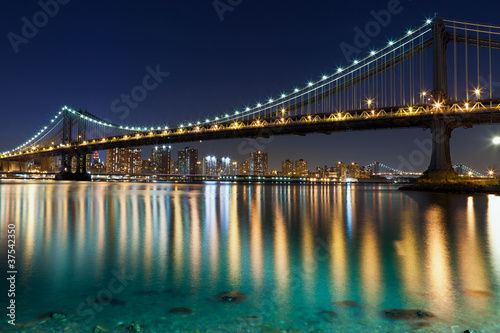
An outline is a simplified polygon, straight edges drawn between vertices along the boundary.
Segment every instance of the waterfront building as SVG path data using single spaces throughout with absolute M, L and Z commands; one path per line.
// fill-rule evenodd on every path
M 239 175 L 250 175 L 250 165 L 249 161 L 244 161 L 244 162 L 240 164 L 239 171 Z
M 350 178 L 359 178 L 361 174 L 361 168 L 359 164 L 352 162 L 347 168 L 347 176 Z
M 142 163 L 142 168 L 141 172 L 145 173 L 149 173 L 153 171 L 152 168 L 152 160 L 150 157 L 149 159 L 143 160 Z
M 267 175 L 268 171 L 268 153 L 260 152 L 262 151 L 258 151 L 256 152 L 250 153 L 250 174 L 252 175 L 263 176 Z
M 336 178 L 340 181 L 345 181 L 347 177 L 347 167 L 345 163 L 339 161 L 334 167 L 334 172 L 336 176 Z
M 164 146 L 156 146 L 152 149 L 151 166 L 150 168 L 153 172 L 163 174 L 171 174 L 171 146 L 162 145 Z
M 206 156 L 203 160 L 203 174 L 206 175 L 218 175 L 217 160 L 218 159 L 214 156 Z
M 239 170 L 239 165 L 237 161 L 232 161 L 230 165 L 229 174 L 230 175 L 237 175 Z
M 295 173 L 294 171 L 295 176 L 300 177 L 307 177 L 308 175 L 308 168 L 307 161 L 306 161 L 302 159 L 297 160 L 299 161 L 295 161 Z
M 179 174 L 187 175 L 188 174 L 192 175 L 196 174 L 197 169 L 198 155 L 198 149 L 187 147 L 178 151 L 178 164 Z
M 115 148 L 107 150 L 107 165 L 106 172 L 111 173 L 140 173 L 142 168 L 141 149 L 137 148 Z
M 293 162 L 287 159 L 288 160 L 282 161 L 282 175 L 285 176 L 291 176 L 294 174 L 293 163 Z

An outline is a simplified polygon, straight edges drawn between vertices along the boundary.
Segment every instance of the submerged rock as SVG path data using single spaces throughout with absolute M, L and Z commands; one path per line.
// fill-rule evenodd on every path
M 337 317 L 337 313 L 333 311 L 330 311 L 324 310 L 319 312 L 318 311 L 318 316 L 319 316 L 325 321 L 329 322 L 333 322 Z
M 140 325 L 136 323 L 129 325 L 129 333 L 136 333 L 143 332 L 140 326 L 138 326 Z
M 430 312 L 416 309 L 412 310 L 396 309 L 391 309 L 389 310 L 384 310 L 383 313 L 386 317 L 399 320 L 400 319 L 406 320 L 413 319 L 432 319 L 436 318 L 436 316 Z
M 230 291 L 228 292 L 223 292 L 219 294 L 216 298 L 218 301 L 230 303 L 240 303 L 246 300 L 247 296 L 243 293 L 239 291 Z
M 105 328 L 102 326 L 97 325 L 97 326 L 94 327 L 92 332 L 95 333 L 107 332 L 111 330 L 107 328 Z
M 169 313 L 176 314 L 191 314 L 193 311 L 191 309 L 187 308 L 173 308 L 169 310 Z
M 62 313 L 54 312 L 50 312 L 41 315 L 36 318 L 38 320 L 44 320 L 53 319 L 59 321 L 65 321 L 66 319 L 66 315 Z
M 343 301 L 335 302 L 334 305 L 342 307 L 359 307 L 359 304 L 357 302 L 349 300 L 345 301 Z

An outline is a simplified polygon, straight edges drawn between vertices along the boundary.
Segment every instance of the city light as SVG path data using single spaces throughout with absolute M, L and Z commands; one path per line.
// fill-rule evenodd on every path
M 500 137 L 494 137 L 492 141 L 494 143 L 492 144 L 499 145 L 500 143 Z
M 474 90 L 474 94 L 475 94 L 477 98 L 480 98 L 481 93 L 481 89 L 477 88 Z

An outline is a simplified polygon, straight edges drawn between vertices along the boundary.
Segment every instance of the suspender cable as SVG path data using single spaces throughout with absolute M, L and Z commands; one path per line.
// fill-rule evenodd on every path
M 477 31 L 476 34 L 477 55 L 477 91 L 479 92 L 476 97 L 479 99 L 480 97 L 480 89 L 481 91 L 480 82 L 480 63 L 479 44 L 479 31 Z
M 457 74 L 458 70 L 457 65 L 458 67 L 457 60 L 457 50 L 456 31 L 456 26 L 454 22 L 453 25 L 453 31 L 455 39 L 454 42 L 454 89 L 455 101 L 458 101 L 458 79 Z
M 491 108 L 493 103 L 492 100 L 492 59 L 491 52 L 492 54 L 491 41 L 491 28 L 489 28 L 490 33 L 489 33 L 488 37 L 489 35 L 489 83 L 490 101 L 490 106 Z
M 466 100 L 467 102 L 469 101 L 469 97 L 468 78 L 468 40 L 467 29 L 467 25 L 465 25 L 465 71 L 466 77 L 465 81 L 466 89 Z

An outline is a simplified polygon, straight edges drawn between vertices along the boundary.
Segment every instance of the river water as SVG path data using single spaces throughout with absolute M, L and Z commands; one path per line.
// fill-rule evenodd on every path
M 2 287 L 2 332 L 91 332 L 97 326 L 117 332 L 134 332 L 129 326 L 137 323 L 144 332 L 403 332 L 419 329 L 423 332 L 462 332 L 468 328 L 483 332 L 500 332 L 500 196 L 398 192 L 397 186 L 350 184 L 337 185 L 124 183 L 11 181 L 0 182 L 0 199 Z M 15 224 L 16 236 L 15 326 L 8 325 L 7 272 L 7 232 L 9 224 Z

